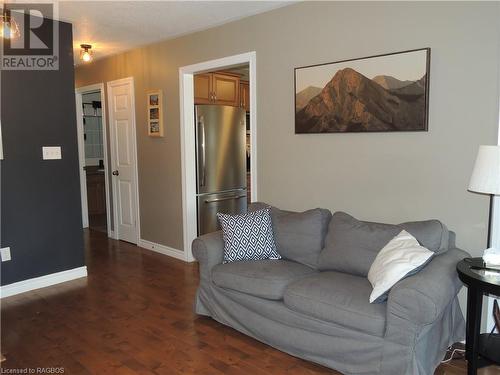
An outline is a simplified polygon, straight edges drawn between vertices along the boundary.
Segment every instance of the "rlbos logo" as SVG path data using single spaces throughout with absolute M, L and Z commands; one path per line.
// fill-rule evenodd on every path
M 0 68 L 3 70 L 57 70 L 59 67 L 59 41 L 58 22 L 52 21 L 57 18 L 56 9 L 53 3 L 29 3 L 17 2 L 15 3 L 4 3 L 2 11 L 2 22 L 1 55 Z

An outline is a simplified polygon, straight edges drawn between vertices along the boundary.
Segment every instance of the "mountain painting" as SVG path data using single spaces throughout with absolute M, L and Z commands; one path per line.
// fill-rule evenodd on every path
M 430 48 L 421 49 L 325 64 L 295 68 L 295 130 L 296 134 L 311 133 L 378 132 L 405 131 L 427 131 Z

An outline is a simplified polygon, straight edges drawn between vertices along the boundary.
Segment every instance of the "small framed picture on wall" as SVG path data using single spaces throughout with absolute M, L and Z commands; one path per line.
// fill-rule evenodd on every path
M 147 113 L 148 135 L 152 137 L 164 137 L 163 122 L 163 109 L 162 90 L 152 90 L 147 92 Z

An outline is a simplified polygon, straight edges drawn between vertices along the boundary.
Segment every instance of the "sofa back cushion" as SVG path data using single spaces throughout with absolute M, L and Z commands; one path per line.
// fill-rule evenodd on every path
M 361 276 L 367 276 L 369 270 L 379 251 L 391 240 L 404 229 L 414 236 L 422 246 L 436 253 L 447 251 L 449 235 L 447 228 L 437 220 L 432 220 L 416 222 L 409 222 L 397 225 L 361 221 L 343 212 L 336 212 L 331 219 L 325 241 L 325 247 L 319 257 L 318 269 L 323 270 L 333 270 Z
M 298 213 L 284 213 L 273 215 L 273 225 L 275 232 L 275 239 L 278 252 L 282 257 L 314 268 L 318 268 L 318 257 L 324 246 L 325 237 L 328 230 L 328 226 L 332 216 L 329 210 L 317 208 Z
M 437 254 L 445 252 L 450 246 L 450 232 L 446 226 L 438 220 L 433 219 L 433 220 L 410 222 L 399 224 L 400 227 L 414 236 L 419 242 L 423 246 Z
M 328 231 L 328 226 L 332 215 L 330 211 L 326 209 L 316 208 L 301 212 L 284 211 L 271 206 L 271 213 L 273 225 L 274 237 L 278 253 L 285 259 L 291 260 L 308 266 L 314 268 L 318 268 L 318 258 L 324 246 L 325 241 L 325 237 Z M 266 205 L 262 203 L 254 203 L 249 207 L 249 211 L 260 209 Z

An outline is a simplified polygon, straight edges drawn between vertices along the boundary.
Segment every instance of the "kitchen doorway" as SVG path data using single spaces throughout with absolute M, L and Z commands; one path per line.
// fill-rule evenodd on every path
M 195 133 L 196 172 L 197 178 L 196 190 L 197 206 L 197 234 L 200 235 L 221 230 L 217 217 L 217 213 L 234 214 L 246 213 L 248 205 L 251 201 L 250 115 L 249 94 L 249 63 L 238 66 L 210 71 L 194 75 Z
M 105 101 L 103 84 L 97 84 L 76 89 L 76 104 L 79 159 L 82 209 L 82 219 L 83 227 L 102 232 L 107 233 L 109 237 L 114 237 L 111 228 L 111 215 L 109 195 L 110 191 L 108 163 L 108 152 Z
M 191 242 L 197 237 L 198 229 L 197 204 L 197 169 L 195 119 L 195 88 L 194 81 L 195 77 L 206 73 L 236 69 L 246 66 L 249 72 L 248 87 L 249 92 L 247 97 L 249 108 L 248 115 L 250 126 L 248 131 L 249 145 L 249 173 L 251 177 L 248 185 L 250 200 L 256 202 L 258 198 L 257 183 L 257 130 L 256 75 L 256 52 L 250 52 L 179 68 L 180 90 L 181 133 L 183 215 L 183 240 L 186 257 L 186 261 L 194 261 L 191 249 Z M 207 100 L 220 100 L 231 103 L 231 96 L 218 96 L 209 88 Z M 199 104 L 199 92 L 197 88 L 197 100 Z

